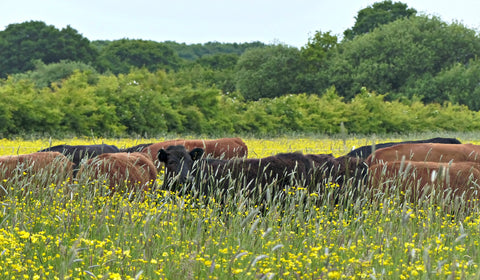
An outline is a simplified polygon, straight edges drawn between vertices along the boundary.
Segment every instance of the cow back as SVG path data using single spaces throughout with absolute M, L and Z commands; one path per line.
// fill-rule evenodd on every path
M 85 158 L 87 159 L 92 158 L 104 153 L 117 153 L 121 151 L 115 145 L 99 144 L 97 145 L 60 145 L 54 146 L 38 151 L 39 152 L 51 152 L 49 151 L 59 152 L 70 158 L 74 163 L 75 165 L 79 166 L 82 160 Z
M 144 144 L 139 144 L 131 147 L 120 149 L 120 151 L 118 152 L 126 153 L 141 152 L 146 148 L 155 143 L 142 143 Z
M 466 195 L 468 197 L 480 198 L 480 192 L 477 183 L 480 183 L 480 177 L 479 164 L 475 162 L 453 162 L 449 163 L 439 162 L 392 161 L 391 162 L 379 163 L 370 166 L 368 170 L 369 178 L 369 183 L 372 188 L 383 191 L 394 185 L 398 187 L 400 191 L 404 193 L 411 192 L 411 200 L 413 201 L 420 197 L 424 197 L 433 187 L 439 193 L 447 194 L 452 193 L 456 196 Z
M 410 141 L 394 142 L 380 143 L 373 145 L 368 145 L 360 147 L 349 152 L 347 156 L 355 157 L 359 157 L 365 159 L 372 154 L 372 148 L 375 147 L 375 149 L 380 149 L 389 147 L 402 144 L 410 144 L 430 143 L 453 144 L 462 144 L 459 140 L 455 138 L 449 138 L 438 137 L 434 138 L 421 140 L 414 140 Z
M 105 153 L 100 155 L 85 162 L 80 169 L 77 176 L 80 178 L 87 176 L 94 179 L 107 178 L 109 183 L 109 187 L 112 193 L 120 191 L 128 191 L 132 190 L 137 191 L 145 191 L 155 180 L 157 175 L 156 168 L 150 158 L 144 154 L 136 152 L 134 153 Z
M 165 149 L 170 146 L 175 146 L 180 145 L 184 146 L 188 150 L 192 150 L 196 148 L 202 148 L 204 151 L 204 155 L 208 157 L 220 158 L 229 159 L 237 157 L 246 157 L 248 154 L 248 149 L 246 145 L 241 138 L 221 138 L 220 139 L 208 140 L 188 140 L 182 139 L 163 141 L 165 142 L 155 143 L 150 145 L 141 150 L 141 152 L 149 155 L 152 159 L 156 160 L 158 153 L 160 149 Z
M 369 165 L 382 162 L 406 160 L 411 161 L 449 162 L 473 161 L 480 162 L 480 158 L 479 154 L 480 150 L 479 146 L 471 144 L 447 144 L 425 143 L 423 144 L 402 144 L 380 149 L 378 150 L 367 158 L 366 163 Z
M 58 152 L 35 152 L 37 153 L 24 154 L 20 155 L 2 156 L 0 158 L 0 179 L 7 179 L 13 177 L 17 173 L 24 173 L 31 175 L 43 172 L 47 175 L 44 176 L 50 176 L 55 177 L 61 180 L 72 177 L 74 163 L 69 160 L 66 156 Z

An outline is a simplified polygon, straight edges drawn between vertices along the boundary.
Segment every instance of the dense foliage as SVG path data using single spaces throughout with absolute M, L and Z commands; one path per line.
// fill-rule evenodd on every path
M 144 67 L 151 71 L 155 71 L 159 69 L 165 69 L 169 70 L 178 68 L 179 62 L 178 56 L 171 48 L 164 44 L 151 41 L 139 40 L 132 40 L 122 39 L 110 43 L 103 49 L 99 58 L 99 64 L 102 70 L 108 70 L 116 74 L 122 73 L 126 73 L 133 67 Z
M 256 133 L 275 134 L 287 132 L 337 133 L 341 130 L 352 133 L 415 132 L 433 130 L 472 131 L 479 129 L 475 123 L 480 109 L 480 62 L 480 38 L 477 32 L 457 22 L 447 23 L 436 17 L 416 14 L 416 10 L 400 2 L 382 1 L 359 11 L 353 29 L 346 30 L 344 39 L 330 32 L 317 31 L 301 49 L 281 44 L 266 45 L 260 42 L 187 44 L 168 41 L 160 42 L 127 39 L 91 42 L 69 26 L 61 30 L 42 22 L 34 21 L 8 25 L 0 34 L 0 133 L 5 136 L 31 132 L 111 135 L 181 133 L 207 134 Z
M 261 98 L 271 98 L 280 96 L 294 92 L 302 92 L 302 82 L 298 76 L 302 74 L 304 66 L 298 49 L 281 45 L 265 47 L 248 50 L 241 56 L 237 64 L 237 69 L 235 74 L 236 84 L 236 88 L 241 92 L 246 99 L 253 100 L 257 100 Z
M 257 42 L 243 43 L 228 43 L 212 42 L 208 42 L 204 44 L 191 44 L 179 43 L 172 41 L 167 41 L 163 43 L 176 51 L 180 57 L 189 61 L 193 61 L 201 58 L 208 55 L 212 55 L 220 53 L 240 55 L 248 49 L 253 48 L 261 48 L 267 46 L 264 43 L 256 41 Z
M 359 11 L 356 17 L 356 21 L 353 27 L 344 31 L 345 39 L 349 40 L 354 38 L 355 36 L 367 33 L 373 31 L 377 27 L 394 21 L 398 19 L 409 17 L 414 15 L 418 12 L 414 9 L 408 8 L 406 4 L 399 2 L 392 3 L 392 1 L 386 0 L 386 1 L 374 3 L 374 4 Z
M 47 64 L 57 62 L 64 60 L 81 61 L 87 63 L 93 63 L 97 58 L 98 54 L 95 48 L 91 46 L 89 40 L 85 38 L 70 26 L 59 30 L 52 26 L 39 21 L 31 21 L 18 24 L 10 24 L 0 34 L 0 77 L 4 78 L 9 74 L 18 73 L 34 69 L 34 60 L 40 60 Z
M 390 93 L 390 99 L 410 98 L 414 95 L 421 96 L 426 103 L 434 102 L 454 101 L 440 96 L 436 97 L 436 93 L 430 91 L 426 93 L 418 91 L 417 85 L 423 83 L 431 77 L 435 77 L 442 71 L 446 71 L 458 64 L 467 65 L 473 60 L 475 61 L 480 54 L 480 38 L 475 32 L 457 23 L 448 25 L 437 18 L 415 17 L 407 19 L 402 19 L 383 26 L 370 33 L 357 37 L 353 40 L 339 44 L 337 48 L 331 52 L 326 66 L 322 69 L 325 81 L 336 86 L 339 93 L 349 99 L 354 97 L 360 90 L 360 86 L 365 86 L 369 89 L 383 94 Z M 480 108 L 472 108 L 476 110 Z
M 332 87 L 321 96 L 313 94 L 293 94 L 255 101 L 246 101 L 235 93 L 225 94 L 213 86 L 187 82 L 178 83 L 179 79 L 163 71 L 152 73 L 145 69 L 136 69 L 127 74 L 113 75 L 95 75 L 90 72 L 76 72 L 60 84 L 54 83 L 49 87 L 39 88 L 30 80 L 11 77 L 0 83 L 0 118 L 1 122 L 0 133 L 4 136 L 38 132 L 60 135 L 72 133 L 80 135 L 123 135 L 144 134 L 154 136 L 174 133 L 215 135 L 248 133 L 261 134 L 286 133 L 291 132 L 334 134 L 347 132 L 360 134 L 381 133 L 440 131 L 474 131 L 480 129 L 480 113 L 468 110 L 466 106 L 434 103 L 425 105 L 420 101 L 401 102 L 384 100 L 384 96 L 364 89 L 350 101 L 345 101 Z

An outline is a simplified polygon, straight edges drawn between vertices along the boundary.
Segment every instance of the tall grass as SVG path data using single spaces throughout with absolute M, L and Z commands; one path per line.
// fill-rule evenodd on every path
M 220 202 L 222 193 L 218 192 L 206 197 L 199 192 L 175 192 L 162 188 L 162 174 L 146 195 L 119 193 L 110 196 L 105 182 L 86 178 L 75 180 L 70 178 L 58 183 L 49 181 L 45 178 L 37 183 L 22 174 L 15 181 L 5 180 L 0 183 L 7 191 L 0 203 L 0 279 L 264 279 L 466 279 L 475 278 L 479 272 L 480 252 L 480 216 L 478 203 L 460 199 L 438 197 L 413 201 L 405 200 L 405 194 L 392 187 L 387 191 L 374 190 L 352 181 L 339 191 L 338 186 L 330 184 L 320 186 L 323 192 L 309 192 L 300 184 L 278 191 L 272 191 L 271 187 L 264 188 L 265 200 L 263 209 L 241 194 L 241 190 L 230 191 L 224 204 Z M 261 157 L 280 152 L 300 150 L 306 152 L 344 154 L 343 140 L 313 139 L 271 139 L 267 140 L 247 139 L 251 157 Z M 347 139 L 346 144 L 359 147 L 369 139 Z M 22 152 L 24 146 L 32 143 L 16 142 L 15 146 Z M 117 140 L 105 140 L 109 144 L 118 144 Z

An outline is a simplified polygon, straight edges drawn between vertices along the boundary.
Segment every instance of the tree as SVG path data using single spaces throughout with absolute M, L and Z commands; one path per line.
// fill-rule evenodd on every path
M 344 31 L 344 38 L 347 40 L 351 40 L 356 36 L 370 32 L 375 28 L 382 25 L 392 22 L 399 19 L 416 15 L 417 11 L 413 8 L 409 8 L 406 4 L 399 2 L 391 3 L 393 2 L 389 0 L 387 0 L 382 2 L 378 2 L 359 11 L 357 16 L 355 17 L 356 21 L 353 27 Z
M 116 40 L 101 48 L 100 59 L 100 65 L 103 70 L 108 70 L 116 74 L 123 73 L 128 73 L 133 68 L 145 68 L 152 72 L 159 70 L 174 70 L 178 68 L 181 62 L 180 58 L 178 56 L 171 48 L 164 44 L 152 41 L 140 40 L 122 39 L 120 40 Z
M 235 54 L 215 53 L 217 54 L 206 55 L 199 58 L 195 60 L 195 63 L 199 64 L 205 67 L 215 70 L 234 69 L 236 65 L 239 58 L 239 54 Z
M 441 103 L 448 101 L 454 104 L 460 104 L 468 106 L 470 110 L 480 111 L 480 61 L 477 59 L 472 59 L 467 64 L 457 63 L 450 67 L 443 70 L 434 76 L 429 76 L 417 81 L 413 86 L 408 89 L 409 94 L 421 97 L 423 101 L 428 103 L 432 102 Z
M 209 42 L 202 44 L 191 44 L 179 43 L 172 41 L 166 41 L 163 43 L 172 48 L 181 58 L 189 61 L 193 61 L 207 55 L 222 54 L 235 54 L 240 55 L 248 49 L 261 47 L 265 47 L 266 45 L 258 41 L 249 43 L 231 43 Z
M 456 63 L 465 64 L 480 54 L 480 38 L 476 36 L 476 32 L 458 23 L 447 24 L 436 17 L 417 16 L 399 20 L 382 26 L 370 33 L 342 43 L 330 53 L 325 67 L 321 69 L 323 77 L 328 77 L 328 86 L 334 85 L 340 95 L 350 100 L 364 87 L 370 90 L 374 90 L 380 94 L 389 94 L 384 98 L 391 100 L 403 97 L 411 98 L 415 90 L 415 82 L 429 76 L 433 77 L 445 68 L 449 68 Z
M 47 65 L 40 60 L 34 61 L 35 69 L 26 72 L 13 75 L 13 78 L 16 80 L 26 79 L 32 81 L 37 88 L 42 88 L 51 86 L 53 82 L 57 83 L 61 83 L 61 81 L 67 78 L 71 75 L 76 71 L 87 71 L 89 74 L 91 82 L 97 77 L 97 73 L 94 67 L 81 62 L 63 61 L 63 60 L 57 63 L 52 63 Z
M 290 93 L 298 93 L 302 87 L 302 82 L 296 78 L 303 72 L 304 64 L 298 49 L 282 45 L 268 46 L 270 47 L 250 49 L 245 52 L 239 59 L 237 66 L 235 75 L 236 87 L 247 100 L 257 100 L 261 98 L 272 98 Z
M 307 45 L 301 48 L 301 55 L 306 67 L 304 75 L 302 77 L 304 89 L 304 92 L 319 94 L 318 89 L 328 87 L 325 82 L 323 77 L 319 75 L 320 71 L 325 65 L 328 53 L 338 45 L 338 37 L 330 33 L 332 32 L 325 32 L 317 31 L 313 37 L 308 39 Z
M 308 64 L 309 68 L 315 71 L 322 66 L 327 55 L 328 51 L 337 46 L 338 42 L 338 36 L 332 35 L 330 31 L 326 32 L 317 31 L 313 37 L 308 39 L 307 45 L 301 48 L 301 53 L 305 60 Z
M 240 55 L 234 54 L 217 53 L 212 55 L 205 55 L 187 64 L 179 70 L 172 74 L 176 84 L 181 86 L 188 85 L 195 87 L 201 86 L 212 87 L 216 87 L 220 89 L 225 93 L 229 93 L 235 91 L 235 84 L 234 79 L 235 67 Z
M 5 77 L 9 74 L 13 74 L 35 69 L 34 61 L 39 60 L 46 64 L 60 62 L 61 60 L 80 61 L 88 64 L 93 63 L 96 59 L 98 54 L 95 49 L 90 46 L 89 40 L 85 38 L 74 29 L 69 26 L 60 30 L 51 25 L 47 25 L 43 22 L 39 21 L 29 21 L 24 23 L 8 25 L 4 31 L 0 32 L 0 77 Z

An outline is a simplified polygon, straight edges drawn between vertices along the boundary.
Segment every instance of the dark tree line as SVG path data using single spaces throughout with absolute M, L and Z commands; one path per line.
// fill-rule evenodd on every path
M 34 61 L 39 60 L 46 64 L 58 62 L 62 60 L 80 61 L 88 64 L 94 63 L 98 56 L 98 52 L 90 45 L 90 41 L 79 34 L 76 30 L 69 26 L 61 30 L 56 29 L 54 26 L 38 21 L 31 21 L 23 23 L 8 25 L 4 31 L 0 32 L 0 77 L 5 77 L 9 74 L 21 73 L 30 70 L 34 69 Z

